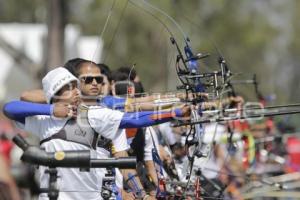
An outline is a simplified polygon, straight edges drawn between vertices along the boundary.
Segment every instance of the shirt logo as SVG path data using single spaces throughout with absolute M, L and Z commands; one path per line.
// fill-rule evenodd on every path
M 87 133 L 85 132 L 87 131 L 81 131 L 83 130 L 76 129 L 75 131 L 75 135 L 83 137 L 85 137 Z

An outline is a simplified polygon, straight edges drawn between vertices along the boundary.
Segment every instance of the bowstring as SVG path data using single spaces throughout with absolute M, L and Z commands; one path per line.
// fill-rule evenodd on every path
M 92 56 L 91 61 L 94 61 L 96 54 L 100 46 L 100 43 L 108 26 L 108 23 L 112 15 L 113 11 L 116 1 L 117 0 L 114 0 L 110 9 L 106 18 L 105 23 L 101 31 L 99 31 L 100 34 L 98 35 L 100 35 L 97 40 L 97 43 L 96 48 Z
M 123 7 L 121 11 L 121 15 L 118 21 L 117 27 L 115 29 L 113 33 L 112 39 L 111 39 L 108 47 L 107 52 L 103 60 L 104 64 L 107 58 L 108 58 L 109 54 L 110 51 L 116 35 L 119 29 L 121 23 L 123 19 L 125 11 L 127 7 L 129 0 L 127 0 L 124 7 Z

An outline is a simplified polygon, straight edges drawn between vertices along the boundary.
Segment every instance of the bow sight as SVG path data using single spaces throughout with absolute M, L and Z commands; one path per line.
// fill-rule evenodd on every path
M 176 71 L 179 78 L 182 84 L 183 85 L 177 86 L 177 90 L 178 89 L 186 90 L 186 93 L 190 92 L 195 93 L 207 92 L 207 93 L 211 94 L 212 99 L 216 99 L 220 97 L 224 93 L 224 89 L 231 86 L 229 81 L 231 76 L 233 75 L 230 70 L 229 70 L 225 60 L 221 55 L 219 58 L 218 63 L 220 67 L 220 70 L 211 72 L 204 73 L 200 73 L 199 68 L 198 60 L 205 59 L 211 55 L 207 53 L 199 53 L 195 55 L 192 51 L 190 44 L 190 40 L 186 38 L 186 44 L 184 48 L 185 58 L 181 51 L 178 44 L 172 36 L 170 39 L 172 43 L 176 47 L 178 54 L 176 60 Z M 193 102 L 194 104 L 199 103 L 204 101 L 203 97 L 194 96 L 195 98 Z
M 191 103 L 194 105 L 199 105 L 197 113 L 192 112 L 191 120 L 187 122 L 180 122 L 174 126 L 192 125 L 206 123 L 221 122 L 225 122 L 234 120 L 247 119 L 267 117 L 279 115 L 294 114 L 300 113 L 298 106 L 298 104 L 292 105 L 267 107 L 260 107 L 258 112 L 256 108 L 247 107 L 242 109 L 225 109 L 221 107 L 222 103 L 221 101 L 224 94 L 228 92 L 228 96 L 236 96 L 233 85 L 238 84 L 253 84 L 258 101 L 263 101 L 264 99 L 258 88 L 258 82 L 255 73 L 252 79 L 248 80 L 231 80 L 234 75 L 229 69 L 224 57 L 220 55 L 218 61 L 220 70 L 211 72 L 200 73 L 198 61 L 199 60 L 209 57 L 211 55 L 206 53 L 205 54 L 199 53 L 195 55 L 192 51 L 189 38 L 185 39 L 184 55 L 180 49 L 179 46 L 173 36 L 170 39 L 172 43 L 176 47 L 178 54 L 176 58 L 176 71 L 180 81 L 183 85 L 177 86 L 177 89 L 181 89 L 186 91 L 186 103 Z M 219 106 L 215 107 L 214 110 L 208 111 L 203 111 L 201 108 L 201 104 L 208 100 L 202 95 L 196 95 L 204 92 L 209 94 L 210 100 L 219 100 Z M 236 115 L 232 115 L 233 112 L 242 112 L 242 114 Z M 203 114 L 210 114 L 207 118 L 202 118 Z M 298 108 L 293 110 L 288 110 L 288 107 Z M 192 100 L 188 99 L 192 94 Z M 264 106 L 264 102 L 260 103 Z M 201 127 L 197 128 L 201 130 Z M 197 132 L 202 132 L 198 130 Z

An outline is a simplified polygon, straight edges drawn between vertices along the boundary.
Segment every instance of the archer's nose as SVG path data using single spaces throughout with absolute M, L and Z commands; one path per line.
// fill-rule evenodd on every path
M 76 87 L 73 91 L 74 96 L 76 96 L 80 95 L 80 90 L 77 88 Z

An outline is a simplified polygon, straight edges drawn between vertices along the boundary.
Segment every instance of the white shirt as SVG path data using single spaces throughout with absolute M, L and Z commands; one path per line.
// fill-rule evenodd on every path
M 57 168 L 59 177 L 57 183 L 59 191 L 59 200 L 81 200 L 83 199 L 96 200 L 102 199 L 101 194 L 102 178 L 104 175 L 104 169 L 90 169 L 90 172 L 82 172 L 77 168 Z M 112 140 L 117 140 L 116 143 L 120 142 L 122 131 L 119 127 L 123 114 L 121 112 L 97 106 L 94 106 L 88 109 L 88 120 L 92 128 L 102 136 Z M 56 133 L 63 128 L 67 120 L 65 119 L 56 119 L 49 116 L 40 116 L 27 117 L 25 121 L 25 130 L 38 136 L 41 140 L 47 138 Z M 89 150 L 89 148 L 84 145 L 78 143 L 57 139 L 53 139 L 42 144 L 42 147 L 48 152 L 72 150 Z M 39 170 L 40 172 L 40 186 L 48 188 L 49 175 L 45 173 L 46 167 L 40 166 Z M 105 158 L 104 154 L 100 154 L 91 149 L 91 158 Z M 41 200 L 48 199 L 47 194 L 41 194 L 39 198 Z
M 209 153 L 209 156 L 206 158 L 195 158 L 194 167 L 194 169 L 201 168 L 202 168 L 202 172 L 205 176 L 207 178 L 211 179 L 215 178 L 220 174 L 218 173 L 221 169 L 222 165 L 220 158 L 216 158 L 216 157 L 213 150 L 207 151 L 209 152 L 204 151 L 204 153 Z M 204 126 L 204 133 L 203 142 L 208 145 L 212 145 L 214 141 L 218 144 L 220 144 L 223 136 L 226 135 L 227 131 L 226 132 L 226 127 L 220 124 L 216 123 L 211 123 Z M 224 149 L 225 153 L 226 149 Z
M 112 143 L 114 147 L 114 151 L 116 152 L 125 151 L 129 149 L 129 145 L 127 143 L 127 138 L 126 134 L 125 129 L 121 129 L 117 130 L 120 131 L 118 136 L 114 139 L 113 138 Z
M 164 123 L 160 124 L 156 127 L 158 127 L 158 129 L 162 135 L 163 137 L 166 141 L 168 145 L 174 145 L 177 141 L 176 136 L 173 131 L 171 127 L 171 123 L 169 122 Z
M 153 127 L 149 126 L 151 127 L 147 127 L 145 133 L 145 140 L 144 155 L 144 159 L 145 161 L 149 161 L 153 160 L 152 151 L 153 148 L 155 143 L 155 147 L 159 155 L 159 144 L 156 132 L 153 128 Z

